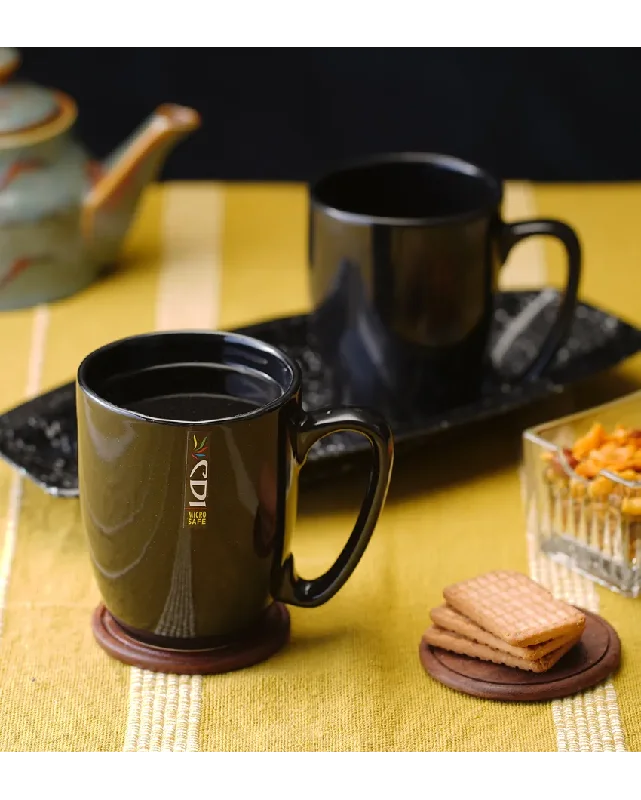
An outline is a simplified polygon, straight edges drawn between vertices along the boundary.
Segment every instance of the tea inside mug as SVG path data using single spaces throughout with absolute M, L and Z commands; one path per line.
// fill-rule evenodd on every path
M 246 414 L 272 402 L 282 395 L 282 391 L 278 384 L 267 375 L 230 366 L 211 364 L 178 364 L 157 366 L 113 377 L 105 383 L 102 393 L 103 398 L 122 408 L 158 419 L 173 421 L 197 421 L 226 419 Z
M 212 422 L 245 416 L 277 401 L 290 390 L 294 376 L 286 362 L 270 353 L 246 346 L 242 343 L 195 334 L 185 333 L 136 337 L 109 345 L 89 357 L 80 368 L 81 380 L 100 402 L 156 420 L 171 422 Z
M 341 212 L 371 217 L 416 219 L 449 217 L 467 214 L 497 203 L 500 196 L 500 189 L 496 181 L 481 169 L 452 158 L 441 157 L 432 163 L 424 156 L 413 159 L 371 161 L 335 172 L 319 180 L 312 189 L 313 199 L 320 204 Z

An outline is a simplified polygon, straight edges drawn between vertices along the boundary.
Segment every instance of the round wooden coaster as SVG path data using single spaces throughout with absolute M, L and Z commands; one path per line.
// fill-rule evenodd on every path
M 92 616 L 92 631 L 97 642 L 109 655 L 129 665 L 158 672 L 177 674 L 218 674 L 237 670 L 251 666 L 266 660 L 282 648 L 289 641 L 290 619 L 288 609 L 282 603 L 273 603 L 266 611 L 261 623 L 243 638 L 210 649 L 188 650 L 168 649 L 147 644 L 135 638 L 122 628 L 102 603 L 97 607 Z
M 549 700 L 565 697 L 594 686 L 616 671 L 620 664 L 621 652 L 620 640 L 615 630 L 600 616 L 582 609 L 586 617 L 586 627 L 580 642 L 567 653 L 555 666 L 545 673 L 532 673 L 449 652 L 420 642 L 419 655 L 424 669 L 434 678 L 450 688 L 480 698 L 505 701 L 526 702 Z

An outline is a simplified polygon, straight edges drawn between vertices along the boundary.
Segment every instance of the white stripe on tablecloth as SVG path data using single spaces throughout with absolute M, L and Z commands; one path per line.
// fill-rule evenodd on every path
M 215 328 L 218 324 L 220 305 L 221 251 L 224 214 L 223 189 L 209 184 L 200 186 L 176 184 L 166 188 L 163 201 L 162 236 L 162 260 L 156 302 L 156 330 Z M 199 735 L 202 693 L 202 677 L 167 675 L 131 667 L 128 716 L 124 751 L 198 751 Z M 188 634 L 193 632 L 194 618 L 190 589 L 191 581 L 184 547 L 179 547 L 164 615 L 159 624 L 172 633 Z
M 16 471 L 11 479 L 5 524 L 5 528 L 0 555 L 0 637 L 3 631 L 6 600 L 12 566 L 16 547 L 22 499 L 23 485 L 23 477 Z M 49 320 L 48 306 L 39 306 L 34 310 L 29 359 L 25 391 L 25 399 L 31 399 L 38 393 L 40 386 Z
M 501 271 L 499 279 L 499 286 L 504 290 L 522 289 L 542 286 L 546 282 L 547 276 L 544 243 L 540 237 L 534 237 L 512 249 L 506 264 Z M 517 221 L 536 218 L 536 206 L 533 188 L 530 183 L 518 182 L 512 182 L 507 185 L 505 195 L 505 221 Z
M 552 701 L 552 713 L 557 735 L 557 745 L 560 752 L 626 751 L 625 741 L 616 692 L 612 681 L 608 680 L 604 684 L 561 700 Z M 599 609 L 599 596 L 592 581 L 547 558 L 538 548 L 532 514 L 528 514 L 527 535 L 528 558 L 531 577 L 549 589 L 556 597 L 598 613 Z
M 552 716 L 556 730 L 558 751 L 565 752 L 622 751 L 626 750 L 616 692 L 611 680 L 601 685 L 568 698 L 552 701 Z M 538 549 L 531 510 L 526 508 L 526 526 L 528 561 L 531 577 L 549 589 L 556 597 L 595 612 L 599 610 L 599 598 L 594 584 L 586 578 L 552 561 Z M 547 268 L 543 243 L 538 237 L 526 241 L 510 259 L 520 259 L 505 270 L 512 270 L 508 282 L 500 281 L 503 288 L 543 286 L 547 279 Z M 536 218 L 536 206 L 533 188 L 526 183 L 510 184 L 506 196 L 506 219 L 511 220 Z M 520 478 L 524 489 L 524 472 Z
M 220 311 L 221 256 L 224 210 L 223 189 L 210 184 L 192 185 L 175 184 L 165 191 L 163 219 L 163 249 L 156 308 L 156 330 L 214 328 L 218 323 Z

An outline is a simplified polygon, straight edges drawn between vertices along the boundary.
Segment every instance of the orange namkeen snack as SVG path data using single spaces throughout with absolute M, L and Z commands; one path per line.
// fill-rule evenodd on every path
M 620 497 L 621 513 L 635 517 L 641 517 L 641 497 L 628 496 L 630 493 L 623 484 L 619 484 L 601 473 L 605 470 L 625 480 L 633 482 L 641 481 L 641 429 L 628 429 L 618 424 L 609 435 L 601 424 L 596 422 L 586 434 L 575 441 L 572 447 L 563 451 L 566 463 L 579 479 L 573 478 L 569 481 L 571 495 L 578 499 L 586 494 L 593 500 L 603 500 L 612 495 Z M 556 454 L 547 452 L 543 456 L 544 460 L 550 464 L 548 478 L 552 482 L 567 481 L 568 477 L 561 465 Z

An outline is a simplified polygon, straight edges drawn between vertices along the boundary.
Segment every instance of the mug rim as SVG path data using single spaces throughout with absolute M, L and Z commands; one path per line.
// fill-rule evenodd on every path
M 87 396 L 104 408 L 124 416 L 144 422 L 188 428 L 206 427 L 257 418 L 282 407 L 296 395 L 302 384 L 301 370 L 297 362 L 277 347 L 250 336 L 238 333 L 223 331 L 211 331 L 199 329 L 187 329 L 172 331 L 155 331 L 123 337 L 98 347 L 85 356 L 79 364 L 76 375 L 76 386 Z M 225 417 L 203 420 L 174 420 L 162 417 L 157 417 L 128 409 L 106 399 L 91 387 L 86 378 L 87 371 L 96 358 L 120 347 L 148 339 L 179 338 L 186 336 L 197 336 L 205 338 L 212 338 L 264 353 L 275 358 L 289 369 L 291 378 L 287 387 L 281 386 L 282 392 L 277 398 L 250 411 Z
M 480 218 L 501 205 L 503 197 L 503 186 L 502 181 L 484 168 L 455 156 L 433 152 L 399 151 L 400 152 L 381 153 L 343 161 L 308 184 L 311 204 L 336 220 L 353 224 L 370 225 L 375 224 L 387 226 L 412 227 L 424 227 L 460 223 Z M 490 190 L 491 200 L 470 211 L 442 216 L 418 216 L 414 217 L 394 216 L 382 216 L 340 209 L 323 201 L 319 196 L 319 189 L 324 181 L 355 169 L 402 163 L 425 164 L 441 168 L 445 171 L 466 175 L 473 178 L 481 179 Z

